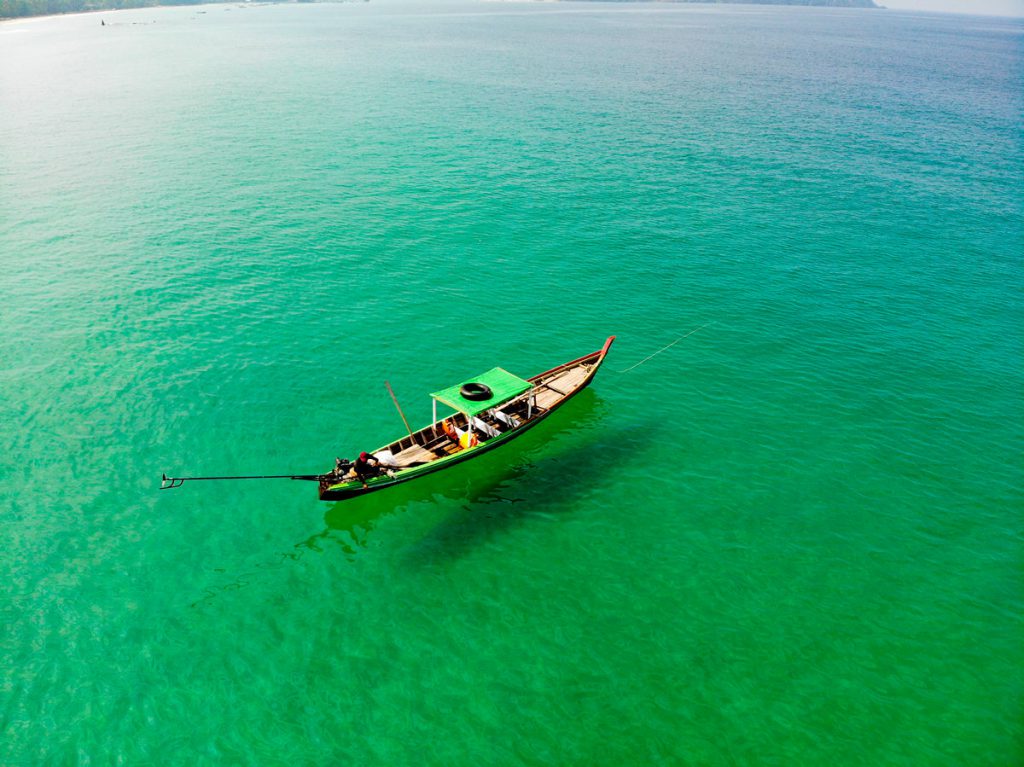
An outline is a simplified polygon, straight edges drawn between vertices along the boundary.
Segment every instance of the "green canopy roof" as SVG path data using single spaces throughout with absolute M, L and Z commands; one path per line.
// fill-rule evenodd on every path
M 431 394 L 433 398 L 454 409 L 472 416 L 499 405 L 530 389 L 533 384 L 510 373 L 502 368 L 498 367 L 463 382 Z M 468 383 L 478 383 L 490 387 L 493 396 L 485 400 L 470 400 L 461 395 L 460 388 Z

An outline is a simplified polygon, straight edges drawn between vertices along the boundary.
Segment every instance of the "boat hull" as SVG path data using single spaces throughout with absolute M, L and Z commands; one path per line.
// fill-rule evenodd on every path
M 531 417 L 515 427 L 487 439 L 479 444 L 416 466 L 400 469 L 391 476 L 384 475 L 368 479 L 366 488 L 359 480 L 342 482 L 321 481 L 319 489 L 320 500 L 332 502 L 342 501 L 363 496 L 419 478 L 451 467 L 494 450 L 512 441 L 545 420 L 589 385 L 596 375 L 615 338 L 611 335 L 600 350 L 542 372 L 527 380 L 536 385 L 535 391 L 545 388 L 549 406 L 542 408 Z M 415 433 L 419 436 L 437 432 L 441 425 L 439 421 Z M 550 382 L 558 383 L 562 380 L 573 381 L 571 391 L 558 390 Z M 552 396 L 550 392 L 556 392 L 558 396 Z

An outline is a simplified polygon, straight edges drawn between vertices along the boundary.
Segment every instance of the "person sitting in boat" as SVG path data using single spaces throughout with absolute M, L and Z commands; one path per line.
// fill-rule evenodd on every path
M 352 462 L 345 458 L 337 457 L 335 468 L 333 473 L 340 478 L 348 474 L 352 467 Z
M 446 419 L 442 423 L 442 428 L 444 432 L 449 439 L 463 449 L 469 448 L 478 444 L 478 440 L 475 434 L 471 431 L 464 431 L 455 426 L 453 421 Z
M 383 468 L 379 459 L 366 452 L 361 452 L 359 458 L 353 463 L 351 467 L 356 476 L 361 482 L 364 488 L 368 487 L 366 480 L 380 474 Z

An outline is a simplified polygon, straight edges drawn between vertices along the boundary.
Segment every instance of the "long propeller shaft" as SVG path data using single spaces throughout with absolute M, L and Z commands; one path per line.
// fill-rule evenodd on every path
M 175 477 L 169 477 L 163 473 L 162 478 L 161 490 L 171 489 L 179 487 L 186 481 L 234 480 L 273 479 L 285 479 L 315 481 L 322 479 L 324 475 L 302 474 L 276 475 L 219 476 Z

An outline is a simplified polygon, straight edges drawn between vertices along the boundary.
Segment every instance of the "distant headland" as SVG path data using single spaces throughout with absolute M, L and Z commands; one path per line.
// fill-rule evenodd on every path
M 657 2 L 680 3 L 725 4 L 777 5 L 812 6 L 823 7 L 858 8 L 883 8 L 871 0 L 656 0 Z M 602 0 L 608 2 L 638 2 L 651 0 Z

